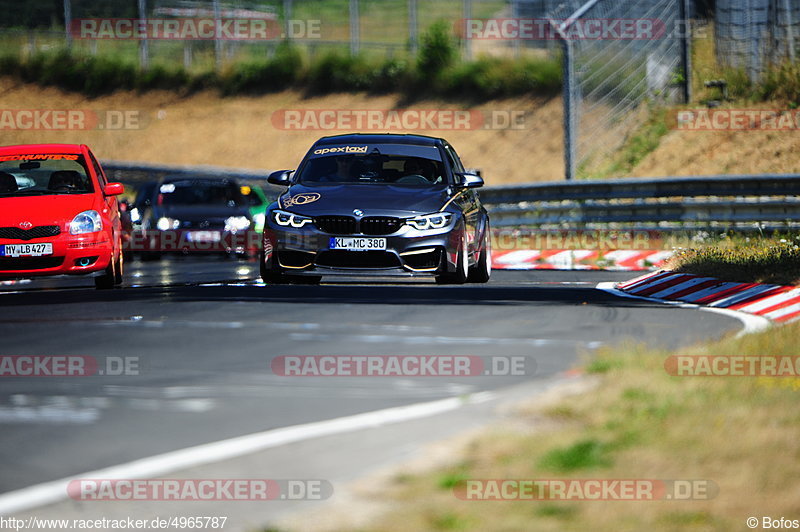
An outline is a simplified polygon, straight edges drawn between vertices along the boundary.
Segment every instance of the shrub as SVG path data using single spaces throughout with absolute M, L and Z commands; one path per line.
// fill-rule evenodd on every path
M 422 37 L 417 60 L 417 69 L 421 80 L 437 79 L 445 69 L 453 65 L 457 56 L 457 51 L 455 42 L 449 31 L 449 25 L 444 21 L 438 21 L 432 25 Z

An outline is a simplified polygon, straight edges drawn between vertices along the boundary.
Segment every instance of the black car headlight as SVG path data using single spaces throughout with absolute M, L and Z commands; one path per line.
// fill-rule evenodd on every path
M 300 215 L 277 209 L 272 212 L 272 219 L 280 226 L 286 227 L 301 228 L 313 222 L 312 218 Z
M 442 229 L 449 225 L 452 219 L 452 214 L 443 212 L 431 214 L 413 217 L 413 218 L 406 219 L 406 223 L 416 229 L 421 231 L 435 229 Z

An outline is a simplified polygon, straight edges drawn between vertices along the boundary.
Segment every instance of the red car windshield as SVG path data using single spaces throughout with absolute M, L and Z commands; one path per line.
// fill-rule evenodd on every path
M 40 155 L 18 155 L 0 157 L 0 197 L 40 195 L 71 194 L 80 194 L 93 192 L 92 180 L 89 176 L 82 156 L 77 154 L 44 154 Z

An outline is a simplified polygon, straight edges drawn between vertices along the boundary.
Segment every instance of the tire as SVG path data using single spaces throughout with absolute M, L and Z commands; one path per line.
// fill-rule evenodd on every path
M 462 236 L 462 245 L 457 256 L 456 263 L 456 271 L 439 274 L 436 278 L 436 283 L 445 285 L 450 284 L 463 284 L 467 281 L 468 273 L 468 254 L 466 238 Z
M 121 251 L 118 257 L 114 274 L 114 285 L 118 286 L 122 285 L 124 278 L 124 255 Z
M 268 269 L 265 263 L 265 256 L 263 250 L 259 255 L 260 274 L 262 281 L 266 284 L 287 284 L 289 281 L 280 270 L 274 267 Z
M 109 264 L 101 275 L 95 277 L 94 280 L 96 289 L 101 290 L 113 289 L 114 288 L 117 275 L 116 270 L 115 262 L 112 255 L 112 258 Z
M 491 254 L 491 235 L 489 230 L 489 226 L 487 222 L 482 241 L 481 251 L 476 264 L 472 268 L 470 266 L 467 281 L 471 283 L 485 283 L 489 281 L 491 274 L 492 263 Z

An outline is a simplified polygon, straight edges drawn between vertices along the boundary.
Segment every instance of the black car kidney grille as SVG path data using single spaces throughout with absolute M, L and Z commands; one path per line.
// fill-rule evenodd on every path
M 353 217 L 347 216 L 321 216 L 314 218 L 314 222 L 319 230 L 325 233 L 341 235 L 356 233 L 356 221 Z
M 398 231 L 403 224 L 401 219 L 393 217 L 366 217 L 360 220 L 360 229 L 362 234 L 374 236 L 392 234 Z
M 0 238 L 6 239 L 25 240 L 25 241 L 38 238 L 43 238 L 56 236 L 60 234 L 60 227 L 57 225 L 49 225 L 47 226 L 37 226 L 27 230 L 15 227 L 0 227 Z

